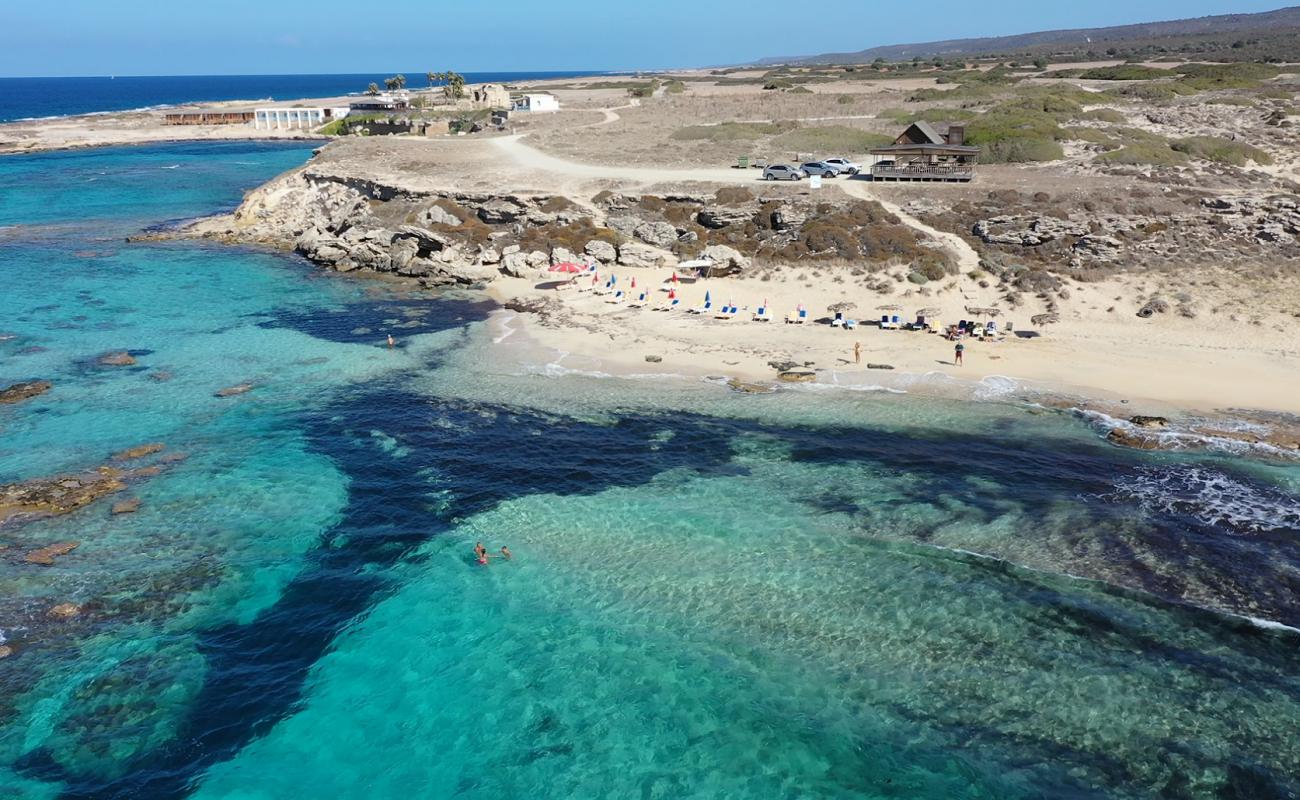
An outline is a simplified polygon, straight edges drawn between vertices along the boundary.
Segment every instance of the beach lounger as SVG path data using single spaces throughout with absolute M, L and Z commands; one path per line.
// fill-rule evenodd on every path
M 646 293 L 642 292 L 636 299 L 628 302 L 628 306 L 632 308 L 639 308 L 644 307 L 646 300 Z
M 759 307 L 752 316 L 752 321 L 769 322 L 773 319 L 772 318 L 766 307 Z
M 785 319 L 787 324 L 805 324 L 807 321 L 807 309 L 799 309 L 794 317 L 788 315 Z
M 852 319 L 844 319 L 844 330 L 853 330 L 857 328 L 858 322 Z
M 695 314 L 708 314 L 712 309 L 712 303 L 710 302 L 696 308 L 688 309 L 688 313 Z
M 833 327 L 841 327 L 845 325 L 845 320 L 842 312 L 836 312 L 834 319 L 829 323 Z
M 722 319 L 726 320 L 732 318 L 736 315 L 737 311 L 736 307 L 724 305 L 714 316 L 715 319 Z
M 880 329 L 885 330 L 898 328 L 897 324 L 891 321 L 889 315 L 882 315 L 879 324 Z
M 605 301 L 606 302 L 612 304 L 621 304 L 625 299 L 625 294 L 621 289 L 620 291 L 615 292 L 613 296 Z

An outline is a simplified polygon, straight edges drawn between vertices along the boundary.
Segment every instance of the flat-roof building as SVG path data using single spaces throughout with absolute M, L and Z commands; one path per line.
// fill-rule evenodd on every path
M 317 107 L 306 108 L 298 107 L 286 108 L 263 108 L 255 109 L 252 121 L 256 129 L 267 130 L 302 129 L 313 129 L 333 120 L 347 115 L 348 109 Z
M 555 112 L 560 109 L 559 100 L 551 94 L 525 94 L 513 100 L 513 110 L 528 112 Z

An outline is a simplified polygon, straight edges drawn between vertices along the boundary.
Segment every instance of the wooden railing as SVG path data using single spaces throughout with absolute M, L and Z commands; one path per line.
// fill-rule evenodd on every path
M 949 165 L 931 165 L 899 166 L 878 164 L 871 167 L 872 178 L 887 179 L 916 180 L 973 180 L 975 169 L 973 164 Z

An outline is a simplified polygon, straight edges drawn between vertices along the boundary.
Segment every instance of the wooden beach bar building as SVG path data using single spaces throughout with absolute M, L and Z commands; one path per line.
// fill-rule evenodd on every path
M 870 153 L 875 159 L 870 171 L 873 180 L 965 182 L 973 180 L 980 148 L 965 145 L 965 125 L 939 124 L 919 121 L 909 126 L 891 145 L 871 149 Z

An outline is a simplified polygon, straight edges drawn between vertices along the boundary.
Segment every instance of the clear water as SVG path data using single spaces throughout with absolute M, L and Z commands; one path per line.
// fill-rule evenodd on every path
M 124 244 L 125 232 L 235 203 L 241 190 L 303 160 L 304 148 L 228 144 L 93 151 L 0 159 L 0 383 L 53 379 L 49 395 L 0 411 L 0 482 L 94 467 L 116 450 L 153 440 L 189 457 L 130 489 L 144 503 L 136 515 L 110 516 L 103 501 L 66 517 L 0 529 L 0 630 L 17 653 L 0 662 L 0 784 L 17 797 L 915 798 L 1290 797 L 1300 790 L 1300 543 L 1300 472 L 1295 465 L 1211 455 L 1134 453 L 1107 446 L 1084 421 L 1005 404 L 941 401 L 879 393 L 795 390 L 767 396 L 734 395 L 714 384 L 556 374 L 510 341 L 498 346 L 475 298 L 410 296 L 372 282 L 323 276 L 291 257 L 197 244 Z M 29 565 L 13 554 L 66 539 L 82 545 L 51 568 Z M 95 355 L 120 348 L 138 353 L 134 368 L 95 367 Z M 516 555 L 480 568 L 469 552 L 478 540 Z M 55 624 L 44 611 L 64 600 L 85 604 L 81 618 Z M 249 380 L 255 390 L 219 400 L 215 390 Z

